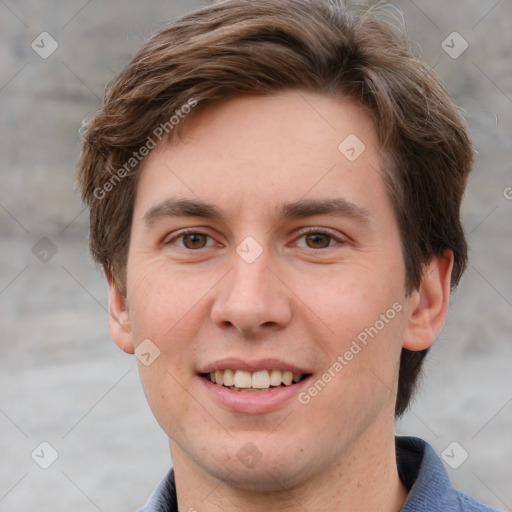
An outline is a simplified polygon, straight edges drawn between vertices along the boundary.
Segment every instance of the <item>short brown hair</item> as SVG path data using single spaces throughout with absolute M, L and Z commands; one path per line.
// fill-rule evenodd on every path
M 349 12 L 341 3 L 327 0 L 223 0 L 185 15 L 151 37 L 109 86 L 100 109 L 83 130 L 82 150 L 78 166 L 78 180 L 83 199 L 90 208 L 90 245 L 93 256 L 122 292 L 126 291 L 126 269 L 133 206 L 141 159 L 138 151 L 146 145 L 157 127 L 167 125 L 166 138 L 170 140 L 176 133 L 168 123 L 192 100 L 202 109 L 216 101 L 243 94 L 268 95 L 289 88 L 322 93 L 355 101 L 371 115 L 379 135 L 384 163 L 384 179 L 393 205 L 401 235 L 407 293 L 419 287 L 425 263 L 448 249 L 454 252 L 454 265 L 451 279 L 452 287 L 457 284 L 467 264 L 467 247 L 460 219 L 460 206 L 468 175 L 473 163 L 473 149 L 464 120 L 435 73 L 413 55 L 403 32 L 370 9 L 359 13 Z M 402 349 L 396 415 L 402 415 L 409 403 L 426 351 L 414 352 Z

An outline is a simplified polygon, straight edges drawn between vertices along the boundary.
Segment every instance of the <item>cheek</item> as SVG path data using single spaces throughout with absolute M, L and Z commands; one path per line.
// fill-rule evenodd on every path
M 127 283 L 128 301 L 133 330 L 137 335 L 137 339 L 150 338 L 163 348 L 183 322 L 197 314 L 201 307 L 201 300 L 205 298 L 212 286 L 202 273 L 182 275 L 178 272 L 170 272 L 168 263 L 161 258 L 149 258 L 142 260 L 134 259 L 128 272 L 130 278 Z
M 340 349 L 378 321 L 377 327 L 382 327 L 380 322 L 385 321 L 385 327 L 378 331 L 392 331 L 388 328 L 392 326 L 394 332 L 402 325 L 392 305 L 397 302 L 402 304 L 404 297 L 402 285 L 403 279 L 400 273 L 400 268 L 392 269 L 360 264 L 343 267 L 339 267 L 328 273 L 318 274 L 311 278 L 305 279 L 303 274 L 300 278 L 296 294 L 302 299 L 304 304 L 312 310 L 325 326 L 329 327 L 329 338 L 334 348 Z M 388 277 L 392 275 L 396 275 L 395 282 Z M 380 319 L 384 314 L 384 320 Z
M 148 339 L 157 346 L 160 352 L 158 357 L 148 366 L 138 362 L 140 377 L 148 403 L 159 423 L 166 432 L 171 431 L 170 418 L 175 418 L 175 413 L 170 411 L 181 411 L 185 415 L 191 406 L 183 390 L 189 387 L 191 378 L 190 363 L 194 356 L 194 342 L 200 322 L 194 321 L 198 314 L 202 314 L 200 298 L 205 294 L 204 286 L 187 280 L 170 272 L 167 263 L 160 258 L 133 259 L 129 269 L 128 294 L 128 302 L 133 334 L 136 346 L 144 340 Z M 178 421 L 173 430 L 181 428 Z
M 170 366 L 164 355 L 155 360 L 151 365 L 146 367 L 139 363 L 139 372 L 142 385 L 148 404 L 161 428 L 170 435 L 179 436 L 183 428 L 182 422 L 178 419 L 183 416 L 187 417 L 190 409 L 194 404 L 183 390 L 188 388 L 189 384 L 187 380 L 187 376 L 180 372 L 180 366 Z

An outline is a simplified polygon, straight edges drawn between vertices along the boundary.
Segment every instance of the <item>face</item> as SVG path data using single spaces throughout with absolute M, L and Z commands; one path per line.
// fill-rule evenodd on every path
M 292 486 L 334 468 L 351 454 L 392 434 L 399 356 L 405 339 L 410 335 L 410 316 L 419 301 L 405 294 L 405 271 L 398 228 L 382 177 L 382 159 L 374 126 L 365 112 L 353 103 L 320 95 L 289 91 L 270 97 L 241 97 L 218 104 L 190 118 L 179 140 L 154 149 L 145 163 L 137 189 L 127 269 L 127 291 L 125 307 L 113 329 L 114 339 L 128 351 L 141 351 L 140 375 L 152 412 L 170 438 L 173 463 L 247 489 L 266 490 Z M 122 300 L 113 288 L 110 300 L 114 305 Z

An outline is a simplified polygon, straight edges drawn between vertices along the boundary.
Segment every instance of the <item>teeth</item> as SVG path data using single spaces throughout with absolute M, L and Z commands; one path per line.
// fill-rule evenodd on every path
M 266 371 L 262 371 L 254 372 L 252 375 L 252 388 L 262 389 L 269 388 L 270 386 L 270 379 L 268 371 L 264 370 Z
M 225 386 L 229 387 L 234 385 L 234 378 L 235 374 L 232 370 L 228 369 L 226 369 L 225 371 L 224 369 L 223 382 L 220 383 Z
M 290 371 L 284 371 L 282 375 L 282 382 L 287 386 L 291 385 L 293 380 L 293 373 Z
M 238 388 L 251 388 L 252 386 L 252 381 L 250 372 L 240 370 L 236 370 L 234 377 L 234 386 Z
M 289 386 L 300 381 L 303 375 L 289 371 L 271 370 L 264 370 L 253 372 L 238 370 L 227 369 L 225 370 L 217 370 L 209 374 L 210 381 L 218 385 L 222 385 L 231 389 L 238 390 L 244 390 L 254 392 L 260 390 L 265 390 L 282 385 Z
M 270 375 L 270 385 L 273 386 L 280 386 L 282 381 L 282 372 L 279 370 L 271 370 Z

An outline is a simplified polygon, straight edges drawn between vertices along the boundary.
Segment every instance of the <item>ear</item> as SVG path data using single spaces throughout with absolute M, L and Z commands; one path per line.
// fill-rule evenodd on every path
M 125 352 L 130 354 L 134 354 L 134 346 L 129 313 L 126 303 L 126 297 L 120 291 L 113 278 L 109 276 L 108 280 L 109 290 L 109 328 L 111 336 L 115 343 Z
M 452 270 L 454 257 L 452 250 L 447 250 L 443 255 L 434 257 L 423 269 L 423 275 L 420 287 L 411 294 L 410 305 L 410 313 L 408 325 L 404 334 L 403 347 L 412 351 L 424 350 L 432 345 L 439 334 L 445 322 L 449 302 Z

